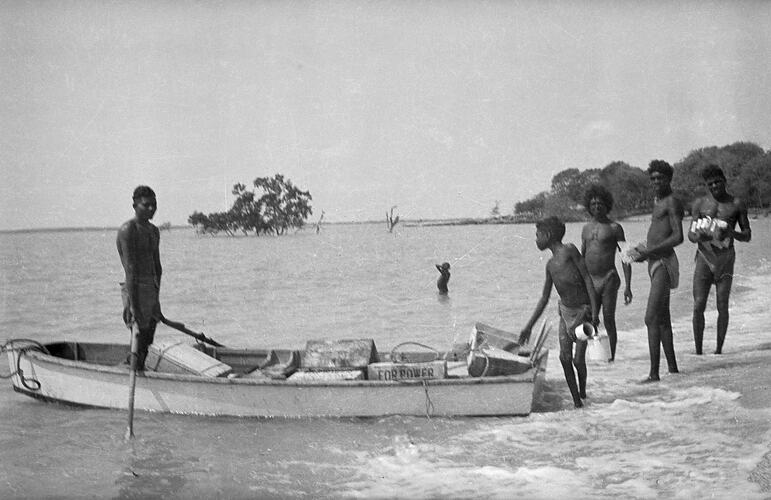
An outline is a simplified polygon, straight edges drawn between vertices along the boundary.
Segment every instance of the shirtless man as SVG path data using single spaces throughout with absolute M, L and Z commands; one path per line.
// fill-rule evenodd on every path
M 615 253 L 619 249 L 618 242 L 625 242 L 625 234 L 621 225 L 609 219 L 608 214 L 614 204 L 612 194 L 602 185 L 591 185 L 587 190 L 584 197 L 584 205 L 593 219 L 583 227 L 581 252 L 584 257 L 587 269 L 591 277 L 597 297 L 603 312 L 603 323 L 607 332 L 610 345 L 611 355 L 609 362 L 613 362 L 615 358 L 617 339 L 617 332 L 615 314 L 618 293 L 621 281 L 615 266 Z M 632 301 L 631 282 L 631 264 L 622 263 L 625 284 L 624 295 L 625 306 Z
M 559 296 L 558 312 L 560 317 L 559 332 L 560 361 L 576 408 L 582 407 L 586 394 L 587 369 L 585 361 L 587 342 L 578 340 L 575 333 L 575 328 L 590 319 L 595 329 L 598 324 L 598 305 L 590 276 L 583 259 L 577 248 L 572 244 L 562 244 L 566 226 L 556 217 L 549 217 L 536 223 L 536 246 L 542 251 L 548 248 L 553 254 L 546 265 L 545 280 L 541 297 L 532 316 L 520 333 L 519 344 L 523 345 L 528 342 L 533 326 L 541 315 L 549 301 L 552 285 L 556 288 Z M 573 356 L 573 346 L 575 342 L 575 360 Z M 578 387 L 576 383 L 576 372 L 578 376 Z
M 439 294 L 446 295 L 448 294 L 448 284 L 450 277 L 450 264 L 447 262 L 445 262 L 440 265 L 436 263 L 436 269 L 440 272 L 440 276 L 437 281 L 437 286 Z
M 663 160 L 652 160 L 649 165 L 648 172 L 655 194 L 655 203 L 645 245 L 637 246 L 634 260 L 638 262 L 648 260 L 648 271 L 651 283 L 645 318 L 647 328 L 650 359 L 650 373 L 643 383 L 659 381 L 660 348 L 663 347 L 670 373 L 678 373 L 674 348 L 670 309 L 670 289 L 677 288 L 679 281 L 679 264 L 674 248 L 684 241 L 682 228 L 683 210 L 682 205 L 672 194 L 671 183 L 673 167 Z
M 727 330 L 729 318 L 729 298 L 732 282 L 735 257 L 734 240 L 748 243 L 751 239 L 751 232 L 745 203 L 726 192 L 726 179 L 722 170 L 716 165 L 711 164 L 704 168 L 702 176 L 708 189 L 708 194 L 694 201 L 691 212 L 693 220 L 687 237 L 690 241 L 697 244 L 693 282 L 694 309 L 693 314 L 693 330 L 696 354 L 701 355 L 704 328 L 705 326 L 704 313 L 712 284 L 715 283 L 718 310 L 716 347 L 715 354 L 721 354 Z M 737 222 L 740 230 L 735 232 Z
M 162 317 L 159 299 L 159 292 L 162 270 L 159 254 L 159 246 L 160 234 L 158 228 L 150 222 L 157 208 L 156 196 L 152 189 L 147 186 L 138 186 L 133 193 L 133 205 L 136 216 L 123 224 L 119 229 L 116 242 L 118 251 L 125 274 L 125 283 L 120 284 L 124 308 L 123 317 L 126 326 L 131 329 L 137 343 L 136 369 L 142 372 L 149 345 L 153 342 L 156 325 Z

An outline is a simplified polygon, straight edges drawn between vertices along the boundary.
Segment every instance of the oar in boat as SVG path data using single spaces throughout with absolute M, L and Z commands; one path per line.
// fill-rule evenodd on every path
M 131 338 L 130 370 L 129 387 L 128 414 L 128 425 L 125 437 L 126 441 L 134 437 L 133 428 L 133 421 L 136 379 L 136 375 L 138 352 L 138 340 L 139 328 L 135 323 L 132 327 Z
M 162 316 L 161 321 L 168 326 L 175 329 L 187 334 L 200 341 L 206 343 L 215 347 L 225 347 L 219 343 L 214 340 L 207 337 L 202 333 L 198 333 L 188 329 L 183 323 L 170 320 Z

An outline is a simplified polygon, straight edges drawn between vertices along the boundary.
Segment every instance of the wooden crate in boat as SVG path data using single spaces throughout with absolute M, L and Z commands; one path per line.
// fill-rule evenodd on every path
M 302 354 L 300 369 L 308 371 L 325 371 L 348 370 L 365 370 L 368 364 L 377 360 L 377 353 L 373 339 L 352 339 L 350 340 L 312 340 L 307 342 L 306 347 Z
M 183 374 L 192 374 L 211 377 L 223 376 L 229 374 L 232 370 L 230 366 L 204 353 L 183 341 L 158 341 L 149 346 L 144 368 L 149 371 Z

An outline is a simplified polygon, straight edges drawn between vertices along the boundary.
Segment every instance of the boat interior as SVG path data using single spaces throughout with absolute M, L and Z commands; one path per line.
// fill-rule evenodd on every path
M 172 362 L 161 363 L 156 361 L 165 353 L 156 354 L 156 360 L 151 363 L 152 347 L 145 365 L 145 370 L 172 373 L 203 374 L 198 368 L 202 365 L 218 364 L 225 368 L 210 376 L 226 376 L 230 378 L 252 377 L 276 379 L 284 379 L 305 368 L 303 360 L 307 353 L 301 350 L 283 349 L 265 349 L 214 347 L 199 342 L 195 344 L 176 343 L 182 350 Z M 403 347 L 412 344 L 419 346 L 420 350 L 400 350 L 399 346 L 388 352 L 378 352 L 371 340 L 372 347 L 368 357 L 369 364 L 378 363 L 413 364 L 446 361 L 447 377 L 470 376 L 465 367 L 471 348 L 471 343 L 454 344 L 449 351 L 440 352 L 419 344 L 407 342 Z M 101 343 L 77 342 L 54 342 L 45 346 L 52 356 L 68 360 L 104 366 L 118 366 L 128 364 L 130 354 L 128 345 Z M 536 341 L 532 352 L 506 353 L 527 369 L 532 366 L 544 342 L 546 335 L 542 329 Z M 365 373 L 368 362 L 364 360 Z

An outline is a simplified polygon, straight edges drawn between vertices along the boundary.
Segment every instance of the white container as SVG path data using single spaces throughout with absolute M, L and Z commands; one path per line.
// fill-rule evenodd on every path
M 231 367 L 204 353 L 183 341 L 158 341 L 150 345 L 145 363 L 145 369 L 151 371 L 170 373 L 192 374 L 209 377 L 225 376 L 231 372 Z

